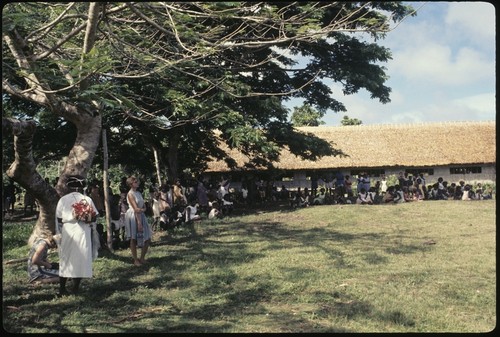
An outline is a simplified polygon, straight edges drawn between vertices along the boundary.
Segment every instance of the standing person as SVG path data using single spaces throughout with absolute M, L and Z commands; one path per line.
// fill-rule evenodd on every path
M 9 178 L 9 182 L 8 185 L 4 185 L 3 188 L 4 197 L 3 210 L 4 215 L 8 212 L 12 215 L 13 215 L 15 207 L 16 198 L 20 191 L 18 187 L 15 185 L 14 180 L 13 180 Z
M 311 177 L 311 194 L 313 197 L 316 196 L 318 188 L 318 178 L 316 173 L 313 173 Z
M 127 239 L 130 239 L 130 247 L 135 266 L 140 266 L 146 262 L 145 257 L 152 237 L 152 233 L 145 214 L 146 208 L 142 194 L 138 191 L 139 181 L 135 176 L 130 176 L 127 180 L 127 185 L 131 188 L 127 194 L 127 199 L 129 207 L 125 215 L 125 224 Z M 139 260 L 137 256 L 137 246 L 141 247 L 141 254 Z
M 197 195 L 197 199 L 200 209 L 200 211 L 205 212 L 209 212 L 208 197 L 207 192 L 208 192 L 204 181 L 202 176 L 199 176 L 197 180 L 197 186 L 196 191 Z
M 160 192 L 155 190 L 152 194 L 152 198 L 151 205 L 152 203 L 153 222 L 151 226 L 152 230 L 156 230 L 159 224 L 161 216 L 160 205 Z
M 125 194 L 127 193 L 129 189 L 127 185 L 127 177 L 125 176 L 124 175 L 121 179 L 119 187 L 120 193 L 121 194 Z
M 36 200 L 32 193 L 31 193 L 27 190 L 25 191 L 24 200 L 24 216 L 26 216 L 28 215 L 27 211 L 28 207 L 30 208 L 30 212 L 29 215 L 32 215 L 37 206 Z
M 246 204 L 247 202 L 249 192 L 246 181 L 245 181 L 242 183 L 241 190 L 242 203 Z
M 363 176 L 363 186 L 367 192 L 370 190 L 371 184 L 370 178 L 369 174 L 365 172 Z
M 381 184 L 380 186 L 381 190 L 381 194 L 384 195 L 387 191 L 388 186 L 387 183 L 387 179 L 385 175 L 386 174 L 382 174 L 381 180 Z
M 49 248 L 54 248 L 57 246 L 56 242 L 60 239 L 60 235 L 50 236 L 46 238 L 39 238 L 33 243 L 28 256 L 28 265 L 27 270 L 29 279 L 28 283 L 55 283 L 59 282 L 59 264 L 49 262 L 48 257 L 48 252 Z
M 351 182 L 350 177 L 349 175 L 345 175 L 344 183 L 348 197 L 349 198 L 353 197 L 352 184 L 352 180 Z
M 365 182 L 364 177 L 364 172 L 361 172 L 357 179 L 357 186 L 356 190 L 358 194 L 364 186 Z
M 187 204 L 187 199 L 184 193 L 184 188 L 181 183 L 181 179 L 180 178 L 176 178 L 176 179 L 173 186 L 173 201 L 174 207 L 184 208 L 188 203 Z
M 66 185 L 70 191 L 69 193 L 60 198 L 56 207 L 56 232 L 61 235 L 61 243 L 59 247 L 60 268 L 59 273 L 60 295 L 64 295 L 68 294 L 66 287 L 67 278 L 72 278 L 72 292 L 77 294 L 80 284 L 82 278 L 92 278 L 92 263 L 97 257 L 98 250 L 100 247 L 99 239 L 95 227 L 95 223 L 98 212 L 91 198 L 83 194 L 83 190 L 86 184 L 84 178 L 79 175 L 73 175 L 68 177 Z
M 335 177 L 335 189 L 337 198 L 336 199 L 338 202 L 344 204 L 345 202 L 345 194 L 347 194 L 347 192 L 345 186 L 345 178 L 341 171 L 337 171 Z
M 103 190 L 101 194 L 101 189 L 99 185 L 97 180 L 93 180 L 91 187 L 90 185 L 90 191 L 88 195 L 89 195 L 97 209 L 100 214 L 104 214 L 104 201 Z

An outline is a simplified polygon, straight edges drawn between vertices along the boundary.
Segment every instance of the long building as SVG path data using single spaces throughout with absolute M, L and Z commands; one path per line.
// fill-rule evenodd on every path
M 280 161 L 273 163 L 277 170 L 272 178 L 278 186 L 284 185 L 288 188 L 309 187 L 311 178 L 315 176 L 332 176 L 339 171 L 354 178 L 365 171 L 375 180 L 383 174 L 388 176 L 402 172 L 413 174 L 423 173 L 427 183 L 434 183 L 440 177 L 451 183 L 463 180 L 467 182 L 496 182 L 496 145 L 495 120 L 487 122 L 443 122 L 435 123 L 340 126 L 298 127 L 298 131 L 311 133 L 334 144 L 335 148 L 340 149 L 349 156 L 344 157 L 334 156 L 323 157 L 316 161 L 304 160 L 290 153 L 286 148 L 282 150 Z M 228 155 L 238 163 L 238 169 L 229 170 L 224 161 L 211 161 L 208 166 L 207 175 L 230 174 L 234 186 L 245 177 L 257 178 L 270 172 L 243 170 L 244 165 L 249 159 L 237 150 L 228 151 Z

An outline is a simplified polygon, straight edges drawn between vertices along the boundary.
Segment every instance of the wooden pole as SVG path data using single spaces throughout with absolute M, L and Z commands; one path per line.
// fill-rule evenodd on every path
M 158 187 L 159 189 L 162 185 L 160 170 L 160 166 L 159 161 L 157 148 L 155 147 L 153 147 L 153 150 L 154 154 L 156 171 L 158 182 Z
M 103 180 L 104 196 L 105 214 L 107 238 L 107 245 L 109 250 L 113 253 L 113 234 L 111 226 L 110 205 L 109 199 L 108 172 L 108 153 L 106 132 L 104 128 L 102 131 L 103 155 Z

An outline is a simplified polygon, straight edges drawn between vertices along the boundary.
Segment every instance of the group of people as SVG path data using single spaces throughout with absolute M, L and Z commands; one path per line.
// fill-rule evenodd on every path
M 31 248 L 28 259 L 28 274 L 30 283 L 36 283 L 59 282 L 59 295 L 65 295 L 69 293 L 66 287 L 67 280 L 71 278 L 72 286 L 69 290 L 73 293 L 78 293 L 82 278 L 92 278 L 92 263 L 97 257 L 100 246 L 100 242 L 96 227 L 96 222 L 99 212 L 92 198 L 84 193 L 86 182 L 82 176 L 74 175 L 68 177 L 66 184 L 68 193 L 60 198 L 56 207 L 56 234 L 36 240 Z M 147 263 L 146 256 L 152 235 L 152 231 L 149 225 L 145 214 L 146 208 L 143 196 L 138 190 L 139 181 L 134 175 L 125 179 L 129 189 L 126 195 L 128 206 L 125 216 L 125 229 L 127 238 L 130 242 L 130 248 L 134 266 L 140 266 Z M 58 247 L 59 259 L 59 264 L 50 263 L 48 259 L 48 249 Z M 137 253 L 137 247 L 141 248 L 140 256 Z
M 28 262 L 29 283 L 45 283 L 59 282 L 59 294 L 64 295 L 78 292 L 82 278 L 92 278 L 92 263 L 97 257 L 103 242 L 99 232 L 98 216 L 104 212 L 104 199 L 103 192 L 96 181 L 92 181 L 87 187 L 86 181 L 82 176 L 74 175 L 68 177 L 66 184 L 68 193 L 59 199 L 56 209 L 56 234 L 35 240 L 29 253 Z M 222 181 L 215 192 L 211 193 L 211 187 L 200 176 L 196 189 L 189 189 L 183 186 L 180 179 L 176 179 L 173 184 L 166 183 L 157 189 L 153 186 L 149 189 L 150 199 L 146 200 L 143 194 L 144 186 L 136 176 L 122 177 L 120 188 L 120 195 L 111 194 L 112 205 L 111 206 L 112 229 L 115 235 L 123 229 L 124 241 L 129 243 L 133 265 L 138 267 L 147 263 L 146 256 L 151 242 L 154 226 L 159 225 L 164 228 L 179 222 L 189 222 L 201 219 L 200 211 L 205 211 L 209 219 L 230 213 L 233 205 L 229 191 L 229 179 Z M 59 263 L 51 263 L 48 259 L 48 250 L 57 248 L 59 255 Z M 149 224 L 147 216 L 148 212 L 152 213 L 153 223 Z M 69 278 L 72 285 L 69 291 L 66 286 Z
M 311 182 L 311 188 L 298 188 L 294 191 L 289 191 L 284 187 L 274 195 L 281 195 L 285 192 L 292 207 L 307 207 L 312 205 L 335 204 L 372 204 L 399 203 L 426 200 L 479 200 L 492 198 L 491 191 L 485 191 L 479 182 L 474 190 L 472 184 L 467 184 L 462 180 L 458 183 L 449 184 L 440 177 L 436 183 L 427 185 L 423 174 L 410 175 L 406 173 L 400 172 L 396 184 L 389 186 L 385 174 L 372 184 L 370 177 L 366 172 L 361 172 L 356 179 L 356 189 L 354 194 L 350 175 L 337 174 L 330 185 L 323 181 L 321 183 Z
M 458 184 L 454 183 L 449 184 L 441 177 L 433 184 L 426 185 L 425 179 L 423 174 L 411 176 L 406 173 L 400 172 L 397 185 L 387 186 L 387 181 L 383 175 L 380 186 L 370 187 L 368 191 L 365 195 L 358 196 L 357 203 L 365 204 L 382 203 L 400 203 L 413 201 L 432 200 L 479 200 L 492 198 L 491 192 L 489 193 L 484 191 L 481 182 L 477 184 L 476 191 L 470 184 L 466 184 L 464 180 L 460 180 Z
M 223 179 L 219 183 L 208 182 L 199 177 L 195 183 L 185 188 L 178 178 L 172 184 L 168 182 L 157 188 L 153 184 L 149 189 L 149 200 L 143 196 L 144 187 L 136 176 L 122 177 L 119 196 L 112 194 L 112 203 L 111 207 L 113 231 L 123 230 L 123 238 L 130 248 L 133 265 L 140 266 L 147 263 L 146 257 L 154 230 L 158 226 L 165 229 L 180 222 L 191 222 L 202 218 L 202 212 L 209 220 L 231 212 L 234 204 L 234 195 L 229 188 L 231 179 Z M 68 278 L 72 281 L 71 293 L 78 292 L 82 278 L 92 278 L 92 263 L 97 256 L 102 244 L 97 225 L 97 217 L 104 212 L 102 189 L 94 182 L 87 186 L 84 178 L 80 176 L 69 176 L 66 183 L 69 192 L 59 199 L 56 209 L 56 234 L 37 239 L 29 251 L 28 266 L 29 282 L 59 282 L 59 295 L 69 294 L 66 285 Z M 288 199 L 292 207 L 305 207 L 313 205 L 344 203 L 369 204 L 386 203 L 398 203 L 419 200 L 475 200 L 492 198 L 491 194 L 486 193 L 479 183 L 475 190 L 463 181 L 449 184 L 440 177 L 436 183 L 426 187 L 424 175 L 418 175 L 411 178 L 401 172 L 397 184 L 388 187 L 385 175 L 371 187 L 368 174 L 361 174 L 357 177 L 356 196 L 353 195 L 350 176 L 337 176 L 332 185 L 319 185 L 314 189 L 307 188 L 290 191 L 283 186 L 280 192 L 273 188 L 271 198 Z M 59 263 L 48 262 L 48 249 L 57 248 L 59 255 Z M 256 193 L 265 201 L 267 197 L 262 180 L 258 181 L 255 186 Z M 244 182 L 240 192 L 243 203 L 250 190 Z M 152 225 L 148 223 L 147 215 L 151 215 L 153 219 Z

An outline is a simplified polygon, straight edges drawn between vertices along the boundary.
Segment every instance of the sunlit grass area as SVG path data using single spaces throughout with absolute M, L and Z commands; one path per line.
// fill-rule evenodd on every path
M 243 212 L 214 221 L 205 220 L 168 232 L 155 232 L 147 266 L 133 267 L 129 250 L 103 251 L 94 265 L 94 279 L 83 281 L 83 294 L 57 298 L 57 285 L 28 287 L 25 263 L 3 265 L 3 324 L 6 331 L 20 333 L 98 332 L 103 333 L 185 332 L 212 333 L 245 332 L 488 332 L 496 327 L 496 200 L 485 201 L 430 201 L 393 205 L 339 205 L 317 206 L 291 211 L 286 206 Z M 25 243 L 34 223 L 3 223 L 4 260 L 26 257 L 29 249 Z M 50 256 L 58 260 L 56 252 Z

